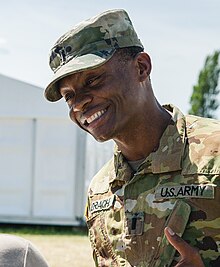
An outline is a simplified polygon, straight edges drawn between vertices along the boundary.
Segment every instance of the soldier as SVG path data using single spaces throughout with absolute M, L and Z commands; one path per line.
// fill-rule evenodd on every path
M 89 188 L 86 216 L 94 259 L 96 266 L 189 266 L 220 266 L 220 155 L 219 149 L 220 139 L 220 122 L 214 120 L 188 115 L 184 116 L 179 109 L 171 105 L 161 106 L 154 95 L 150 79 L 151 61 L 136 33 L 128 14 L 123 10 L 109 10 L 77 25 L 59 39 L 51 50 L 50 65 L 55 74 L 45 91 L 45 97 L 50 101 L 57 101 L 63 97 L 67 103 L 71 120 L 94 137 L 98 141 L 114 140 L 116 145 L 113 157 L 98 173 L 92 180 Z

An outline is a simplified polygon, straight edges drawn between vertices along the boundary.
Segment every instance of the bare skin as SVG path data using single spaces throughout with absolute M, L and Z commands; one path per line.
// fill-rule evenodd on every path
M 170 243 L 180 254 L 181 258 L 177 265 L 174 267 L 205 267 L 198 252 L 195 248 L 192 247 L 180 237 L 176 234 L 170 228 L 166 227 L 164 231 L 167 238 Z
M 71 120 L 84 130 L 90 133 L 97 140 L 101 142 L 112 139 L 115 141 L 124 156 L 129 160 L 138 160 L 146 157 L 159 146 L 160 139 L 171 118 L 170 114 L 159 104 L 154 96 L 149 76 L 151 71 L 151 63 L 150 58 L 147 53 L 142 52 L 128 62 L 122 67 L 118 61 L 116 54 L 105 64 L 92 70 L 88 70 L 65 77 L 60 82 L 60 90 L 61 94 L 65 99 L 69 107 L 69 113 Z M 198 252 L 195 257 L 195 249 L 185 244 L 185 241 L 175 235 L 171 236 L 166 228 L 165 233 L 169 241 L 180 253 L 183 257 L 177 267 L 189 267 L 193 266 L 204 267 Z
M 70 108 L 70 118 L 82 128 L 91 134 L 99 141 L 114 140 L 125 157 L 129 160 L 136 160 L 141 159 L 147 156 L 157 147 L 161 136 L 168 124 L 170 119 L 169 113 L 159 105 L 154 96 L 149 77 L 151 70 L 151 64 L 149 56 L 145 53 L 140 53 L 134 60 L 130 60 L 126 66 L 126 71 L 118 66 L 117 57 L 113 56 L 106 64 L 93 70 L 90 70 L 75 74 L 62 79 L 60 83 L 60 91 L 66 100 Z M 83 124 L 83 119 L 87 119 L 98 111 L 105 112 L 100 118 L 89 124 Z

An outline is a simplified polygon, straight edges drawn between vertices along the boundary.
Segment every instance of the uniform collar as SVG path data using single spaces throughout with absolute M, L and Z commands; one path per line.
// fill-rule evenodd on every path
M 163 106 L 172 116 L 172 122 L 168 125 L 161 138 L 159 146 L 157 151 L 151 153 L 140 166 L 139 171 L 141 173 L 147 173 L 151 172 L 156 174 L 182 170 L 181 169 L 181 163 L 185 145 L 186 125 L 185 117 L 179 109 L 172 105 L 168 104 Z M 133 175 L 133 172 L 126 160 L 116 145 L 114 155 L 114 160 L 115 172 L 116 176 L 109 182 L 113 182 L 113 180 L 118 180 L 126 182 L 130 180 Z
M 185 117 L 179 109 L 174 106 L 170 105 L 163 105 L 164 108 L 171 112 L 173 123 L 169 124 L 163 134 L 161 138 L 159 147 L 156 152 L 152 153 L 152 173 L 163 173 L 181 170 L 181 163 L 185 145 L 186 125 Z

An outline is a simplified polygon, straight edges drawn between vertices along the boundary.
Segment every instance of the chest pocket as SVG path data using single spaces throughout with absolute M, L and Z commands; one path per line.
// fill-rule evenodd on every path
M 166 267 L 170 266 L 174 258 L 175 250 L 168 242 L 165 236 L 163 231 L 166 226 L 168 226 L 180 236 L 183 234 L 189 219 L 190 214 L 191 210 L 190 206 L 183 200 L 177 200 L 174 205 L 173 209 L 169 213 L 168 217 L 162 218 L 157 218 L 155 222 L 157 222 L 156 228 L 154 224 L 150 224 L 151 227 L 147 229 L 146 222 L 150 220 L 149 216 L 150 217 L 155 217 L 154 215 L 146 214 L 146 212 L 144 216 L 142 212 L 137 212 L 133 214 L 126 214 L 127 226 L 127 236 L 130 240 L 129 249 L 126 250 L 126 255 L 129 262 L 132 266 L 142 266 L 142 263 L 150 267 Z M 133 226 L 136 222 L 136 227 Z
M 183 234 L 187 225 L 191 211 L 191 207 L 185 201 L 181 200 L 177 200 L 175 205 L 166 222 L 164 228 L 168 226 L 169 227 L 176 233 L 181 237 Z M 171 266 L 176 250 L 169 244 L 164 234 L 162 238 L 157 253 L 154 260 L 156 260 L 155 265 L 151 265 L 157 267 Z
M 160 232 L 161 238 L 154 250 L 150 254 L 148 253 L 150 242 L 147 237 L 156 239 L 156 235 L 152 236 L 147 231 L 145 234 L 145 224 L 146 214 L 143 212 L 127 215 L 129 214 L 124 215 L 124 206 L 118 207 L 117 204 L 117 195 L 112 202 L 107 195 L 98 195 L 91 199 L 90 200 L 90 215 L 87 221 L 89 232 L 90 240 L 98 261 L 98 266 L 110 266 L 114 267 L 125 266 L 143 266 L 139 263 L 148 264 L 149 267 L 158 267 L 171 266 L 175 254 L 175 250 L 168 242 L 163 233 L 163 229 L 168 226 L 175 231 L 178 235 L 182 236 L 188 221 L 191 210 L 190 206 L 186 202 L 181 199 L 177 200 L 172 210 L 169 215 L 160 226 Z M 129 244 L 129 246 L 124 247 L 123 243 L 119 254 L 119 247 L 120 239 L 123 233 L 125 233 L 125 239 Z M 124 224 L 125 220 L 127 223 Z

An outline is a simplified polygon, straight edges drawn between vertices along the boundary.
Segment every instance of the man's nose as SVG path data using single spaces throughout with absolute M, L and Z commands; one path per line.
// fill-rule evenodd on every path
M 73 110 L 74 112 L 83 111 L 88 104 L 92 101 L 92 96 L 88 95 L 84 95 L 83 94 L 76 96 L 75 101 L 75 103 L 73 105 Z

